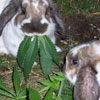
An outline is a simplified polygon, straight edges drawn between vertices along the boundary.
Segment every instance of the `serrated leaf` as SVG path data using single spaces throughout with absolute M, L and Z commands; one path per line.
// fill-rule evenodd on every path
M 53 92 L 52 88 L 50 88 L 43 100 L 53 100 Z
M 32 89 L 33 88 L 28 88 L 29 94 L 29 100 L 40 100 L 41 98 L 38 92 L 37 91 Z
M 13 73 L 13 83 L 16 94 L 17 96 L 19 94 L 20 90 L 20 78 L 17 70 L 15 66 Z
M 46 48 L 47 48 L 49 52 L 52 57 L 52 58 L 57 65 L 60 66 L 60 58 L 56 50 L 55 46 L 52 42 L 48 37 L 49 36 L 45 36 L 43 37 L 44 39 L 46 44 Z
M 31 70 L 35 60 L 36 60 L 36 57 L 38 53 L 38 37 L 36 36 L 33 41 L 32 41 L 28 50 L 24 59 L 24 63 L 23 61 L 24 65 L 24 73 L 25 79 L 27 79 L 29 74 Z
M 43 72 L 46 78 L 48 78 L 48 76 L 51 72 L 52 67 L 53 65 L 52 58 L 49 52 L 48 51 L 47 47 L 46 49 L 46 44 L 44 39 L 43 38 L 44 36 L 40 37 L 39 36 L 40 44 L 40 62 L 42 69 Z
M 26 56 L 27 50 L 28 50 L 30 46 L 31 40 L 32 37 L 25 36 L 24 40 L 22 41 L 19 47 L 18 53 L 17 56 L 18 62 L 20 66 L 20 67 L 24 68 L 23 64 L 25 56 Z
M 25 38 L 21 44 L 18 52 L 18 61 L 21 66 L 21 68 L 23 68 L 25 79 L 27 80 L 28 77 L 33 65 L 35 60 L 36 60 L 36 58 L 38 51 L 38 38 L 36 35 L 32 41 L 32 38 L 30 37 L 25 37 Z
M 9 88 L 5 86 L 3 82 L 0 80 L 0 89 L 5 90 L 3 91 L 7 92 L 12 95 L 15 96 L 14 92 L 9 89 Z
M 42 42 L 41 40 L 40 42 L 40 62 L 42 69 L 43 72 L 46 78 L 48 78 L 48 76 L 51 72 L 51 71 L 53 64 L 52 59 L 48 51 L 45 47 L 45 46 Z

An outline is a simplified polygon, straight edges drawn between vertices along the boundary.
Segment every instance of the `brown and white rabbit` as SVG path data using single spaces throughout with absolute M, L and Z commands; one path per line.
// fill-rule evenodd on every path
M 21 42 L 24 38 L 25 35 L 29 36 L 33 36 L 34 37 L 36 35 L 42 36 L 43 35 L 47 35 L 55 45 L 56 40 L 55 35 L 56 30 L 59 33 L 63 34 L 64 30 L 64 26 L 60 15 L 56 4 L 51 1 L 53 0 L 0 0 L 0 5 L 3 5 L 1 6 L 0 7 L 0 27 L 0 31 L 2 31 L 0 38 L 0 53 L 13 54 L 11 55 L 16 56 L 17 54 L 18 48 Z M 58 46 L 57 49 L 57 51 L 59 51 L 61 50 Z
M 65 74 L 65 75 L 70 82 L 71 82 L 74 86 L 79 78 L 78 76 L 79 72 L 81 75 L 80 70 L 83 68 L 81 67 L 88 66 L 88 64 L 92 64 L 91 65 L 92 70 L 96 73 L 95 76 L 96 80 L 100 87 L 100 41 L 93 41 L 95 42 L 80 45 L 73 48 L 69 51 L 66 57 L 66 61 L 64 70 Z

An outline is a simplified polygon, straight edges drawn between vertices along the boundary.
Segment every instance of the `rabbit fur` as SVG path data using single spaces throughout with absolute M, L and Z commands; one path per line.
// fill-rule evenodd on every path
M 77 87 L 78 86 L 79 91 L 80 89 L 79 90 L 80 86 L 82 86 L 83 87 L 86 83 L 89 80 L 91 80 L 88 82 L 92 81 L 93 84 L 91 85 L 93 85 L 90 90 L 95 89 L 93 90 L 97 93 L 98 90 L 97 89 L 98 86 L 100 89 L 100 41 L 96 41 L 89 43 L 80 45 L 72 48 L 68 53 L 66 57 L 66 60 L 64 68 L 64 72 L 67 79 L 74 85 L 75 85 L 75 89 L 77 90 L 76 86 Z M 84 69 L 84 65 L 86 67 L 87 65 L 87 69 L 86 70 L 92 70 L 90 71 L 86 71 L 89 72 L 93 73 L 94 76 L 93 76 L 87 74 L 86 76 L 86 73 L 81 69 Z M 88 76 L 88 78 L 90 77 L 90 79 L 88 79 L 86 80 L 86 78 L 83 77 L 87 76 L 86 77 Z M 87 81 L 85 83 L 83 79 L 84 79 Z M 80 78 L 81 76 L 81 81 L 83 82 L 80 82 Z M 100 98 L 98 99 L 94 99 L 96 100 L 100 100 Z M 86 87 L 85 90 L 86 88 L 86 92 L 88 91 Z M 82 76 L 81 74 L 83 73 L 84 75 Z M 84 100 L 84 99 L 78 99 L 80 100 Z M 83 90 L 80 91 L 83 92 Z M 85 100 L 88 100 L 86 98 Z M 95 71 L 95 75 L 94 74 L 94 73 Z M 93 78 L 92 80 L 91 77 Z M 79 85 L 80 83 L 81 85 Z M 75 100 L 77 100 L 76 98 Z M 91 98 L 90 100 L 92 100 Z M 90 69 L 89 68 L 90 66 Z M 95 84 L 97 85 L 94 85 Z M 100 93 L 100 90 L 99 91 Z
M 95 42 L 80 45 L 75 47 L 70 50 L 66 57 L 66 61 L 64 70 L 65 74 L 66 77 L 70 80 L 73 85 L 74 85 L 77 79 L 77 75 L 80 70 L 81 67 L 87 65 L 89 63 L 94 66 L 92 67 L 94 71 L 96 71 L 97 74 L 96 75 L 97 80 L 100 86 L 100 76 L 99 78 L 100 74 L 100 41 L 93 41 Z
M 56 4 L 51 1 L 53 0 L 0 0 L 0 5 L 3 5 L 1 6 L 0 7 L 0 30 L 1 34 L 0 39 L 0 53 L 12 54 L 13 56 L 17 56 L 17 52 L 20 44 L 24 38 L 25 35 L 34 37 L 36 35 L 40 36 L 45 35 L 47 35 L 55 45 L 56 41 L 55 34 L 57 32 L 63 35 L 64 31 L 64 27 L 63 22 L 59 13 L 58 8 Z M 56 47 L 58 52 L 59 51 L 62 50 L 58 47 Z M 17 7 L 14 7 L 15 6 Z

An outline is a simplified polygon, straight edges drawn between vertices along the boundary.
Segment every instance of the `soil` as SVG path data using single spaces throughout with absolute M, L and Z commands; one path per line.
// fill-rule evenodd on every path
M 76 41 L 80 44 L 81 43 L 90 42 L 88 41 L 96 40 L 100 39 L 100 18 L 96 16 L 91 16 L 80 14 L 73 14 L 69 16 L 66 16 L 64 20 L 65 24 L 65 30 L 66 28 L 65 32 L 66 38 L 64 35 L 64 39 L 67 40 L 71 38 L 72 40 Z

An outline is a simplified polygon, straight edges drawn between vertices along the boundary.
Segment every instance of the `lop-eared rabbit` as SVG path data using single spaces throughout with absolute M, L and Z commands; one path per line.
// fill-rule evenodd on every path
M 64 67 L 64 71 L 65 75 L 70 82 L 74 85 L 74 100 L 100 100 L 99 98 L 100 92 L 100 41 L 96 41 L 89 43 L 80 45 L 73 48 L 67 53 L 66 58 L 66 62 Z M 86 95 L 87 94 L 89 95 Z
M 25 35 L 29 36 L 33 36 L 33 39 L 35 35 L 41 36 L 43 35 L 47 35 L 55 45 L 56 41 L 55 32 L 56 34 L 56 32 L 62 35 L 63 35 L 64 31 L 64 27 L 61 15 L 60 14 L 58 8 L 56 4 L 51 1 L 53 0 L 0 0 L 0 36 L 0 53 L 13 54 L 11 55 L 16 56 L 17 54 L 18 49 L 20 44 L 24 38 Z M 62 50 L 58 47 L 56 47 L 58 52 L 59 51 Z

